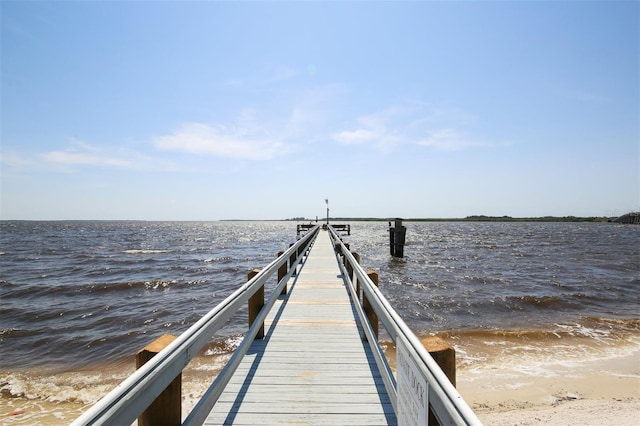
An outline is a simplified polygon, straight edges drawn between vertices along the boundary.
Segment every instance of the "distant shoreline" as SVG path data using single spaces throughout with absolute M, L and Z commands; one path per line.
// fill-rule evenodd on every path
M 618 217 L 583 217 L 569 216 L 559 217 L 555 216 L 535 217 L 486 216 L 480 215 L 478 216 L 470 216 L 463 218 L 402 218 L 402 222 L 612 222 Z M 58 222 L 62 223 L 85 222 L 137 222 L 141 223 L 164 222 L 270 222 L 308 222 L 315 223 L 316 219 L 297 217 L 296 218 L 280 219 L 222 219 L 200 220 L 160 220 L 152 219 L 148 220 L 142 219 L 0 219 L 0 222 Z M 393 222 L 397 218 L 371 217 L 330 217 L 329 222 Z M 322 223 L 326 222 L 326 218 L 318 218 L 317 222 Z
M 617 217 L 580 217 L 570 216 L 558 217 L 554 216 L 536 217 L 521 217 L 499 216 L 490 216 L 478 215 L 476 216 L 470 216 L 463 218 L 403 218 L 402 222 L 612 222 Z M 329 217 L 330 222 L 342 221 L 365 222 L 392 222 L 397 218 L 369 218 Z M 291 218 L 284 221 L 296 221 L 301 222 L 314 220 L 301 218 Z M 324 218 L 318 222 L 323 222 L 327 219 Z

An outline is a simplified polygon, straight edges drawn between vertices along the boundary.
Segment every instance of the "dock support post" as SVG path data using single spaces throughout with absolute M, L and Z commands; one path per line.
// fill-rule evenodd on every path
M 250 297 L 248 303 L 249 326 L 250 328 L 253 324 L 260 311 L 264 305 L 264 286 L 261 286 L 254 295 Z M 264 322 L 256 335 L 255 339 L 264 339 Z M 254 269 L 248 273 L 248 281 L 252 279 L 256 275 L 260 272 L 260 269 Z
M 277 275 L 277 283 L 279 283 L 283 279 L 287 272 L 287 264 L 285 261 L 280 267 L 278 270 Z M 283 295 L 287 293 L 287 286 L 286 283 L 282 290 L 281 294 Z M 277 256 L 278 258 L 284 254 L 284 252 L 283 251 L 279 251 Z
M 372 306 L 365 295 L 363 295 L 362 305 L 365 313 L 370 324 L 377 339 L 379 335 L 379 324 L 378 317 L 374 310 Z M 373 270 L 367 271 L 367 275 L 371 280 L 376 287 L 380 286 L 379 285 L 379 274 Z M 367 340 L 366 333 L 364 336 L 365 341 Z
M 138 426 L 151 426 L 160 424 L 170 426 L 177 425 L 181 425 L 181 374 L 179 374 L 169 385 L 151 404 L 138 418 Z M 136 354 L 136 369 L 140 368 L 158 353 L 177 338 L 169 334 L 165 334 L 148 345 Z
M 395 228 L 390 226 L 389 229 L 389 244 L 390 254 L 391 256 L 395 256 L 395 247 L 394 243 L 395 233 Z
M 456 384 L 456 364 L 455 349 L 442 339 L 436 336 L 431 336 L 421 340 L 424 346 L 453 385 L 455 388 Z M 428 425 L 440 425 L 430 407 Z
M 349 278 L 351 279 L 352 283 L 356 284 L 356 289 L 358 289 L 357 285 L 354 281 L 354 270 L 353 265 L 349 262 L 346 261 L 346 256 L 345 259 L 345 264 Z M 359 254 L 355 252 L 351 252 L 351 253 L 354 257 L 357 263 L 359 264 L 360 260 L 360 256 Z
M 290 256 L 289 261 L 289 269 L 291 269 L 295 263 L 297 257 L 296 253 L 292 253 Z M 295 269 L 292 275 L 296 275 L 297 271 Z M 291 248 L 294 244 L 292 243 L 290 245 Z
M 404 247 L 405 243 L 406 227 L 402 225 L 402 219 L 396 218 L 395 221 L 395 226 L 389 228 L 390 242 L 390 252 L 391 256 L 395 257 L 404 258 Z
M 360 293 L 360 283 L 355 276 L 354 272 L 352 267 L 349 271 L 350 271 L 350 277 L 354 283 L 356 287 L 356 291 L 359 296 Z M 351 252 L 354 257 L 356 261 L 356 263 L 360 264 L 361 260 L 359 253 L 355 252 Z

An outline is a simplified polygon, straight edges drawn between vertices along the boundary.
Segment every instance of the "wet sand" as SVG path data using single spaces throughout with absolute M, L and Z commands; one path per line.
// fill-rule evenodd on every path
M 458 375 L 458 390 L 475 412 L 483 423 L 489 425 L 537 425 L 542 424 L 565 425 L 640 425 L 640 358 L 637 353 L 623 357 L 585 361 L 579 365 L 555 365 L 551 374 L 547 374 L 543 377 L 526 374 L 507 374 L 503 371 L 488 370 L 483 372 L 474 371 L 474 376 L 484 373 L 484 380 L 477 377 L 465 377 L 464 372 Z

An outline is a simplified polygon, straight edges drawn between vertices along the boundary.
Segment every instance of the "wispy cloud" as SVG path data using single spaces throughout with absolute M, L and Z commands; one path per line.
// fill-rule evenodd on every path
M 51 163 L 62 165 L 86 165 L 109 166 L 128 168 L 132 168 L 135 166 L 131 161 L 124 158 L 97 155 L 93 153 L 85 152 L 81 152 L 71 149 L 73 150 L 56 151 L 52 151 L 44 153 L 41 156 L 44 161 Z
M 0 151 L 0 164 L 7 168 L 16 169 L 22 169 L 27 168 L 32 166 L 33 160 L 27 156 L 6 148 Z
M 368 144 L 381 151 L 387 152 L 402 144 L 430 147 L 435 149 L 451 151 L 474 147 L 489 146 L 490 144 L 475 138 L 466 131 L 461 129 L 473 122 L 469 115 L 446 113 L 441 109 L 425 109 L 424 105 L 408 104 L 404 106 L 393 106 L 374 113 L 360 116 L 354 120 L 354 125 L 349 128 L 331 134 L 334 141 L 344 144 Z
M 69 146 L 62 150 L 55 150 L 42 153 L 38 156 L 39 160 L 49 165 L 60 167 L 62 170 L 72 172 L 77 168 L 84 166 L 105 167 L 138 170 L 170 170 L 174 168 L 165 161 L 151 158 L 145 155 L 127 148 L 104 146 L 96 146 L 77 139 L 71 139 Z
M 220 158 L 250 160 L 268 160 L 305 149 L 304 145 L 311 144 L 320 140 L 326 141 L 328 133 L 327 129 L 334 120 L 333 112 L 336 100 L 344 90 L 340 85 L 333 84 L 285 90 L 278 96 L 268 102 L 257 107 L 247 107 L 239 111 L 234 118 L 225 121 L 209 122 L 196 121 L 180 123 L 170 134 L 160 135 L 152 140 L 152 144 L 157 150 Z M 279 71 L 281 78 L 293 78 L 297 72 L 293 69 L 283 68 Z
M 219 157 L 255 160 L 267 160 L 282 154 L 286 151 L 286 145 L 277 138 L 269 135 L 267 131 L 259 130 L 252 127 L 213 125 L 202 123 L 184 123 L 172 134 L 155 139 L 154 144 L 159 150 L 181 152 L 199 155 L 209 155 Z M 246 117 L 238 121 L 252 120 Z
M 334 134 L 334 139 L 341 143 L 348 144 L 360 144 L 380 139 L 380 135 L 374 131 L 369 129 L 359 129 L 355 130 L 347 130 L 340 132 Z
M 475 147 L 488 146 L 489 144 L 483 142 L 472 138 L 463 132 L 449 128 L 445 128 L 434 131 L 424 139 L 417 141 L 418 145 L 433 147 L 439 150 L 453 151 L 471 147 Z
M 385 152 L 391 150 L 395 145 L 405 142 L 406 136 L 396 126 L 403 121 L 402 117 L 403 111 L 397 107 L 390 107 L 379 112 L 361 116 L 356 119 L 353 128 L 337 132 L 332 135 L 335 141 L 345 144 L 371 144 L 381 151 Z
M 283 138 L 292 143 L 309 143 L 326 140 L 328 130 L 337 119 L 338 114 L 336 105 L 346 90 L 343 86 L 336 84 L 327 84 L 303 89 L 290 94 L 285 102 L 284 112 L 281 116 L 287 117 L 282 132 Z

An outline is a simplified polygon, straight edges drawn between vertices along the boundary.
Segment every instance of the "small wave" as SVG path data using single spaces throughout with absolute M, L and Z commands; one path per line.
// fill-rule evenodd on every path
M 558 341 L 563 339 L 584 338 L 597 340 L 606 338 L 613 340 L 626 340 L 631 336 L 640 333 L 640 319 L 614 319 L 590 317 L 584 317 L 581 321 L 574 323 L 557 323 L 542 329 L 470 329 L 446 331 L 437 334 L 447 338 L 460 339 L 477 339 L 484 340 L 493 344 L 500 344 L 513 342 L 534 341 L 541 342 Z
M 585 317 L 575 323 L 559 323 L 540 329 L 487 329 L 453 330 L 437 334 L 455 347 L 460 356 L 459 365 L 463 368 L 484 368 L 490 364 L 501 365 L 505 368 L 533 374 L 553 374 L 554 366 L 582 365 L 582 363 L 599 360 L 626 357 L 640 352 L 640 319 L 623 320 L 603 318 Z
M 49 374 L 45 372 L 14 372 L 12 373 L 0 373 L 0 395 L 4 398 L 20 398 L 28 400 L 37 400 L 57 403 L 62 402 L 93 404 L 127 376 L 126 371 L 119 374 L 95 372 L 91 374 L 73 373 L 63 373 Z
M 0 371 L 0 407 L 4 407 L 0 416 L 4 416 L 11 412 L 17 416 L 13 419 L 5 418 L 1 424 L 69 424 L 100 399 L 134 372 L 135 364 L 132 359 L 127 359 L 125 363 L 93 365 L 89 368 L 74 372 L 53 370 L 34 370 L 8 373 Z M 183 372 L 189 380 L 183 380 L 182 387 L 184 405 L 183 410 L 191 410 L 199 399 L 200 395 L 204 394 L 211 382 L 211 375 L 220 372 L 229 356 L 223 356 L 212 359 L 197 357 Z
M 122 282 L 108 283 L 92 284 L 84 286 L 89 288 L 90 292 L 101 293 L 107 293 L 116 292 L 127 290 L 143 289 L 148 290 L 167 289 L 177 284 L 179 280 L 154 280 L 150 281 Z
M 546 309 L 554 309 L 569 308 L 580 309 L 582 305 L 570 299 L 564 297 L 548 296 L 541 296 L 526 295 L 522 296 L 514 296 L 506 297 L 507 304 L 513 304 L 521 308 L 532 307 Z M 572 298 L 579 299 L 583 299 L 589 296 L 582 294 L 575 294 Z
M 106 283 L 88 284 L 82 287 L 86 288 L 92 293 L 102 293 L 119 292 L 119 291 L 146 287 L 147 283 L 145 282 L 116 282 L 112 283 Z
M 151 290 L 151 289 L 155 290 L 160 288 L 163 289 L 167 289 L 171 286 L 176 284 L 178 282 L 175 280 L 166 281 L 162 280 L 156 280 L 154 281 L 148 281 L 144 283 L 144 285 L 147 290 Z
M 144 254 L 156 254 L 167 253 L 171 252 L 168 250 L 148 249 L 136 249 L 132 250 L 126 250 L 122 253 L 135 255 Z
M 590 316 L 584 318 L 583 322 L 587 324 L 591 324 L 603 326 L 612 328 L 616 329 L 620 329 L 632 331 L 636 331 L 640 332 L 640 319 L 625 319 L 603 318 Z
M 229 354 L 234 352 L 238 347 L 241 343 L 244 337 L 243 335 L 236 335 L 227 337 L 223 340 L 219 340 L 212 342 L 205 347 L 204 352 L 204 356 L 213 356 Z
M 220 262 L 228 262 L 232 260 L 232 258 L 230 257 L 215 257 L 213 258 L 209 258 L 204 260 L 205 263 Z
M 21 337 L 23 338 L 33 336 L 40 334 L 40 332 L 32 330 L 21 328 L 15 328 L 11 327 L 13 328 L 0 329 L 0 336 L 4 336 Z

